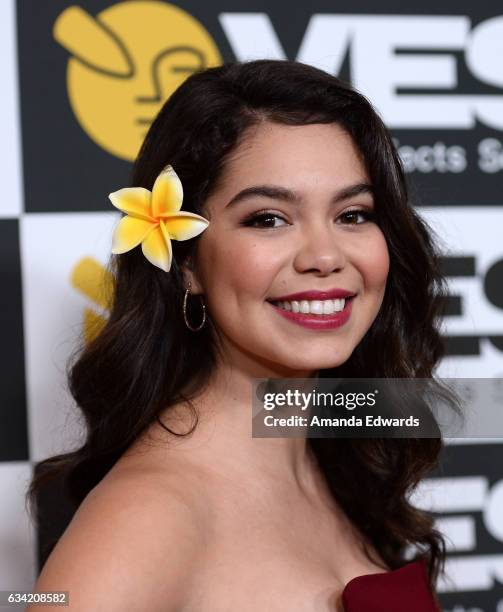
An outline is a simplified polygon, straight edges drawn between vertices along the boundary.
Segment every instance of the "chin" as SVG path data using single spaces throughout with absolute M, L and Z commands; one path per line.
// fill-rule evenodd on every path
M 317 358 L 309 359 L 304 359 L 293 362 L 290 360 L 286 361 L 281 364 L 282 367 L 293 372 L 312 372 L 320 370 L 334 369 L 341 366 L 346 362 L 350 355 L 350 353 L 347 355 L 342 355 L 335 358 L 332 356 L 321 360 L 318 354 Z

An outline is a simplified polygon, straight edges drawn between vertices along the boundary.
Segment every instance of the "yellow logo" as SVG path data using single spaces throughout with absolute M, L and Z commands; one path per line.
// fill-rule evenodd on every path
M 173 5 L 158 1 L 142 0 L 131 0 L 115 4 L 93 17 L 78 6 L 71 6 L 60 14 L 54 24 L 53 37 L 73 56 L 69 59 L 67 71 L 67 86 L 72 109 L 81 126 L 94 142 L 113 155 L 129 161 L 135 158 L 151 123 L 167 98 L 190 74 L 223 63 L 219 51 L 206 29 L 188 13 Z
M 87 345 L 98 335 L 107 320 L 112 303 L 115 284 L 115 280 L 112 274 L 97 261 L 91 257 L 84 257 L 77 263 L 72 271 L 70 281 L 72 286 L 90 302 L 90 306 L 85 308 L 84 312 L 83 331 L 84 339 Z

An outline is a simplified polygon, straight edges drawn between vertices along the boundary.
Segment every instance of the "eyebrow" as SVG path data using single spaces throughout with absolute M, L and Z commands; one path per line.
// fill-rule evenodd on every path
M 272 185 L 256 185 L 244 189 L 239 192 L 227 203 L 225 208 L 233 206 L 238 203 L 254 197 L 262 197 L 284 201 L 290 203 L 299 204 L 303 198 L 296 192 L 284 187 Z M 374 190 L 370 184 L 364 182 L 350 185 L 341 189 L 335 193 L 331 201 L 332 204 L 336 204 L 362 194 L 369 194 L 374 195 Z

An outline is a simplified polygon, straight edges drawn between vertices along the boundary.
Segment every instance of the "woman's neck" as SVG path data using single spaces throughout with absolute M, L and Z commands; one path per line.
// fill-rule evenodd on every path
M 309 490 L 313 485 L 314 456 L 305 438 L 264 438 L 252 437 L 252 392 L 254 378 L 282 378 L 287 372 L 255 362 L 237 365 L 234 358 L 232 366 L 220 364 L 207 387 L 193 400 L 198 416 L 198 422 L 192 434 L 185 438 L 178 438 L 167 445 L 174 450 L 184 448 L 184 457 L 209 467 L 212 471 L 221 473 L 227 477 L 249 482 L 250 486 L 269 487 L 279 482 Z M 176 431 L 186 431 L 190 426 L 190 411 L 182 405 L 166 409 L 160 419 L 170 428 L 174 427 Z M 317 372 L 294 372 L 296 378 L 317 378 Z M 185 414 L 187 423 L 181 427 L 180 422 Z

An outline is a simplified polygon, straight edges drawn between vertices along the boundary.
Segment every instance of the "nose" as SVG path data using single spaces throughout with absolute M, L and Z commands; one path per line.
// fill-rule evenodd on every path
M 300 273 L 310 272 L 320 276 L 324 276 L 336 271 L 343 269 L 346 264 L 347 258 L 344 248 L 343 239 L 337 232 L 333 224 L 326 221 L 321 221 L 318 223 L 304 228 L 296 250 L 294 265 L 295 269 Z

